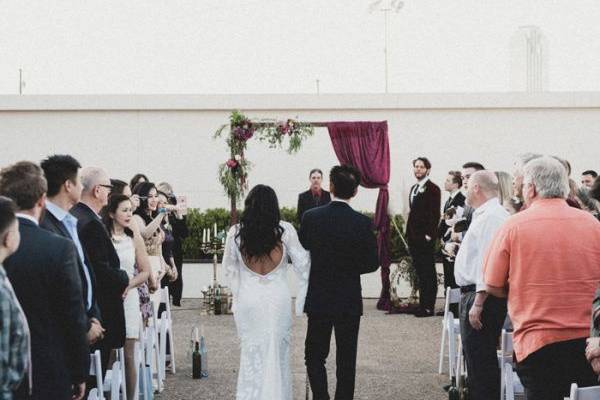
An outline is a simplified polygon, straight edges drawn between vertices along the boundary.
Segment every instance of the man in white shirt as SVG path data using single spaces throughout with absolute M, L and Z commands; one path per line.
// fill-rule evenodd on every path
M 455 279 L 461 290 L 460 316 L 461 336 L 469 378 L 470 398 L 474 400 L 499 398 L 500 384 L 500 374 L 496 353 L 496 346 L 506 314 L 506 300 L 487 295 L 483 275 L 483 258 L 496 232 L 510 215 L 500 204 L 498 180 L 492 171 L 481 170 L 474 173 L 469 180 L 466 203 L 474 209 L 472 222 L 465 236 L 455 261 Z

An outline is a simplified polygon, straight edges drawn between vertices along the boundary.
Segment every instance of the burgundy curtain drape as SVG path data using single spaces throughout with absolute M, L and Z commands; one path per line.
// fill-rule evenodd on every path
M 387 121 L 381 122 L 334 122 L 326 124 L 337 158 L 341 164 L 350 164 L 357 168 L 362 174 L 361 186 L 368 188 L 379 188 L 374 225 L 377 232 L 377 241 L 379 257 L 381 265 L 382 290 L 376 307 L 381 310 L 389 310 L 390 303 L 389 290 L 390 286 L 389 277 L 389 268 L 391 263 L 389 246 L 390 242 L 390 220 L 387 212 L 389 199 L 388 186 L 390 171 L 390 162 Z

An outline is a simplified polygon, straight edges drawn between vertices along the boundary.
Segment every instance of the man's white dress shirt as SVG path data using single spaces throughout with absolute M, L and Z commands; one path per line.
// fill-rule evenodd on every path
M 468 230 L 463 240 L 455 260 L 455 264 L 454 273 L 456 282 L 460 287 L 476 284 L 476 291 L 485 291 L 486 286 L 483 279 L 483 258 L 492 241 L 496 232 L 510 215 L 503 206 L 499 204 L 499 199 L 496 197 L 490 199 L 474 211 L 472 221 Z

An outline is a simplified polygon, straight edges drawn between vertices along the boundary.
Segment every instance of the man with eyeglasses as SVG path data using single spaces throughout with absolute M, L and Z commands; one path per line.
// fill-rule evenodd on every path
M 97 348 L 101 351 L 103 372 L 108 364 L 111 349 L 122 347 L 125 341 L 125 321 L 123 305 L 123 295 L 129 284 L 129 279 L 127 273 L 120 269 L 120 261 L 106 229 L 103 224 L 99 215 L 100 211 L 108 202 L 108 197 L 112 187 L 109 176 L 103 169 L 95 167 L 86 167 L 81 170 L 81 181 L 83 188 L 80 202 L 69 211 L 78 219 L 77 227 L 78 235 L 84 250 L 87 254 L 96 278 L 96 297 L 106 332 L 104 339 L 97 344 Z

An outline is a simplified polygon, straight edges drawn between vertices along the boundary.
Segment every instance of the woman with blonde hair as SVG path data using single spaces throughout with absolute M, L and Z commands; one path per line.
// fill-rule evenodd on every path
M 515 201 L 513 197 L 513 177 L 508 173 L 504 171 L 496 171 L 495 174 L 498 180 L 499 188 L 499 199 L 500 203 L 511 215 L 516 213 L 520 209 L 520 204 Z

